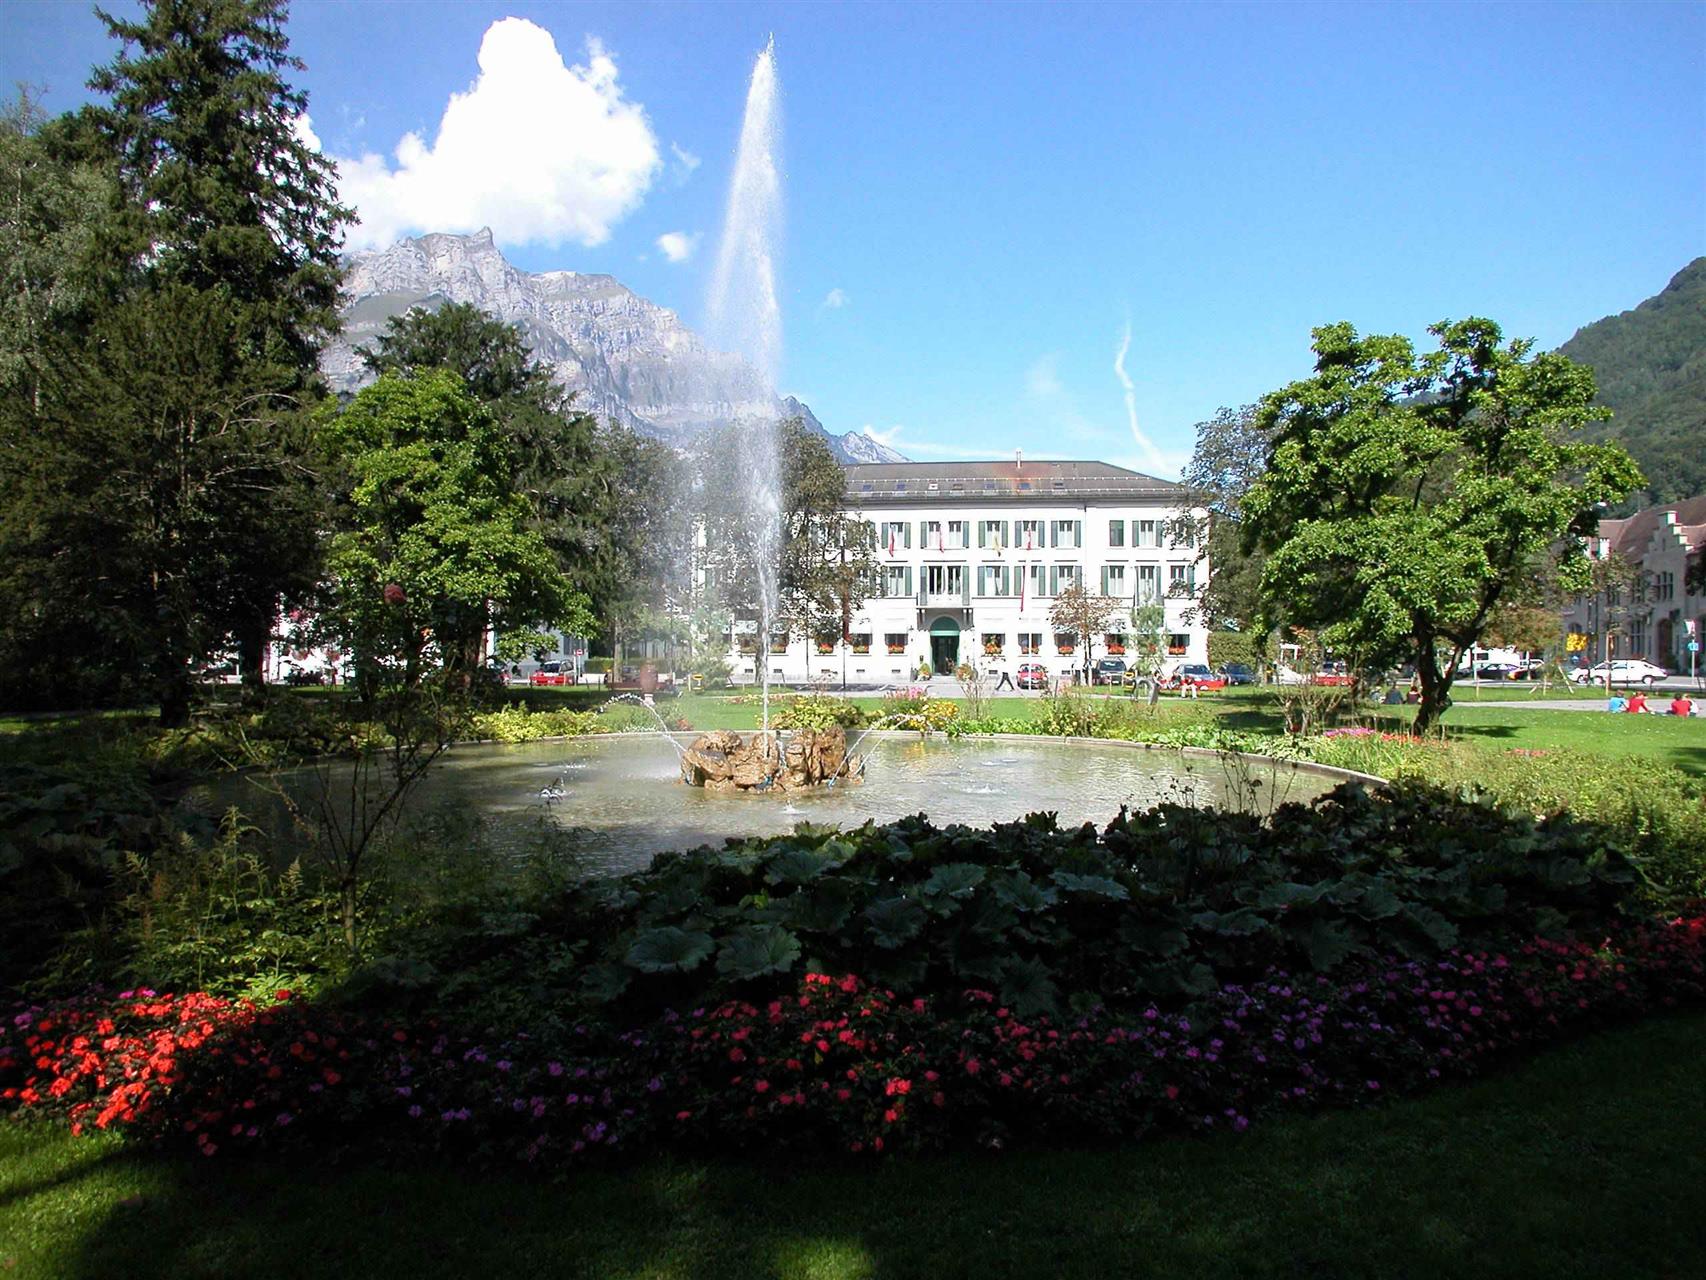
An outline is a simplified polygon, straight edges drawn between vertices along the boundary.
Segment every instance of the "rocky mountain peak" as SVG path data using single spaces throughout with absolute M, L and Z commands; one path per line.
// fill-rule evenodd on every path
M 489 228 L 470 235 L 431 233 L 348 259 L 344 291 L 345 333 L 323 353 L 322 368 L 335 390 L 354 391 L 369 379 L 356 351 L 377 339 L 389 319 L 417 306 L 435 307 L 451 302 L 473 305 L 519 328 L 538 358 L 548 364 L 585 410 L 679 446 L 704 429 L 744 420 L 799 415 L 822 434 L 842 461 L 900 461 L 904 458 L 860 433 L 832 436 L 799 400 L 779 398 L 757 369 L 738 355 L 712 350 L 671 311 L 633 293 L 612 276 L 562 270 L 531 274 L 512 266 L 496 246 Z

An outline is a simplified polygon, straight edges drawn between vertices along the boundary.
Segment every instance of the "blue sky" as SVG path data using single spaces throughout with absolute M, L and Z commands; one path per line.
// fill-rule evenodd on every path
M 606 272 L 699 325 L 753 58 L 773 31 L 782 85 L 787 226 L 780 266 L 785 332 L 781 382 L 835 431 L 869 427 L 913 456 L 1093 456 L 1160 471 L 1189 455 L 1193 423 L 1308 372 L 1310 327 L 1334 320 L 1422 337 L 1429 322 L 1478 312 L 1552 347 L 1586 322 L 1635 305 L 1706 248 L 1706 4 L 977 5 L 320 3 L 296 4 L 289 27 L 316 136 L 328 154 L 365 165 L 375 225 L 458 231 L 457 217 L 495 222 L 504 251 L 523 268 Z M 42 86 L 51 110 L 81 102 L 89 67 L 112 51 L 91 9 L 75 3 L 8 0 L 0 10 L 0 78 Z M 476 85 L 483 39 L 507 16 L 549 33 L 571 73 L 540 59 L 544 36 L 512 24 L 450 141 L 439 137 L 450 99 Z M 531 191 L 524 197 L 467 174 L 496 157 Z M 1134 437 L 1115 358 L 1128 323 L 1132 409 L 1149 449 Z M 398 144 L 414 132 L 420 181 L 396 182 Z

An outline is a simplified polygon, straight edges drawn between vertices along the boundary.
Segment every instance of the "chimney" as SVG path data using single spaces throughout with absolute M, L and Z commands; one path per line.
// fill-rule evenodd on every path
M 1022 472 L 1022 449 L 1015 449 L 1015 467 L 1016 473 Z

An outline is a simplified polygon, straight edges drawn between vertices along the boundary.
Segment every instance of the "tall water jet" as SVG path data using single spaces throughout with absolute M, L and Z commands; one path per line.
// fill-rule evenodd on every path
M 779 90 L 773 37 L 754 62 L 721 239 L 707 303 L 708 332 L 716 346 L 742 354 L 758 368 L 773 390 L 778 380 L 782 333 L 776 269 L 782 226 Z M 745 476 L 751 542 L 759 590 L 759 632 L 756 646 L 761 686 L 761 726 L 768 733 L 770 633 L 778 609 L 781 508 L 781 486 L 776 421 L 746 423 L 741 435 L 742 466 Z

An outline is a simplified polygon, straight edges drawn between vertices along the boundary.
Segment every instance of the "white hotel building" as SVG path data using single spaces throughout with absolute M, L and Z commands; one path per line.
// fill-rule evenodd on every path
M 848 507 L 875 528 L 879 583 L 850 621 L 850 644 L 833 634 L 770 644 L 772 680 L 892 684 L 909 682 L 924 662 L 941 675 L 966 662 L 982 670 L 1015 672 L 1021 663 L 1041 663 L 1056 679 L 1084 669 L 1083 639 L 1056 633 L 1048 618 L 1058 592 L 1077 580 L 1093 593 L 1135 605 L 1164 602 L 1170 661 L 1207 662 L 1207 629 L 1192 616 L 1195 595 L 1206 584 L 1210 566 L 1192 537 L 1203 510 L 1181 512 L 1182 486 L 1104 462 L 1010 461 L 845 465 Z M 756 635 L 737 633 L 733 673 L 739 683 L 754 680 Z M 1091 637 L 1090 660 L 1122 655 L 1125 636 L 1117 622 L 1113 631 Z

